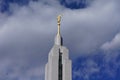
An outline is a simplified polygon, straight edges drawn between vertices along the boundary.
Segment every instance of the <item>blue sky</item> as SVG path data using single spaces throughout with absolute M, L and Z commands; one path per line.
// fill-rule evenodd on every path
M 57 24 L 56 19 L 57 15 L 61 14 L 63 15 L 61 25 L 61 31 L 63 38 L 64 42 L 64 46 L 68 48 L 70 52 L 70 58 L 73 62 L 72 74 L 73 80 L 120 80 L 120 23 L 120 9 L 119 0 L 58 0 L 4 0 L 0 0 L 0 80 L 44 80 L 44 68 L 47 61 L 48 54 L 54 43 L 54 38 L 56 34 L 57 30 Z

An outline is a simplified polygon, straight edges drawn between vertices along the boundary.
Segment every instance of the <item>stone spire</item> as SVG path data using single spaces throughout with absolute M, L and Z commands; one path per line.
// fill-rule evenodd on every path
M 57 34 L 55 38 L 55 44 L 58 45 L 62 45 L 62 38 L 60 32 L 60 24 L 61 20 L 61 16 L 60 14 L 57 18 L 58 30 Z
M 57 34 L 55 38 L 55 42 L 52 48 L 49 53 L 48 60 L 48 61 L 45 67 L 45 80 L 72 80 L 72 63 L 70 59 L 69 58 L 69 51 L 66 47 L 62 45 L 62 38 L 60 34 L 60 24 L 61 18 L 60 14 L 57 18 L 58 24 L 58 30 Z

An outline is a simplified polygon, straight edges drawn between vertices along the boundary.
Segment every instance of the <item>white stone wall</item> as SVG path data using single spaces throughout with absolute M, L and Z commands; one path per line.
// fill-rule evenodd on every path
M 59 45 L 54 45 L 49 54 L 48 61 L 47 65 L 46 63 L 45 72 L 45 80 L 58 80 L 58 67 L 59 53 L 59 48 L 61 53 L 62 53 L 62 57 L 63 71 L 62 70 L 63 73 L 62 80 L 70 80 L 73 78 L 71 77 L 72 75 L 71 71 L 72 69 L 71 70 L 72 66 L 71 60 L 69 60 L 69 52 L 67 48 Z

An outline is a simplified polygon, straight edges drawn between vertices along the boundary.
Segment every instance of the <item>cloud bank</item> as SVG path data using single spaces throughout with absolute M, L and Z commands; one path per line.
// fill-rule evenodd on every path
M 11 4 L 10 9 L 13 15 L 9 15 L 5 13 L 0 13 L 0 61 L 1 65 L 0 72 L 0 78 L 1 80 L 5 79 L 14 80 L 32 80 L 36 79 L 37 80 L 41 78 L 41 80 L 45 79 L 44 78 L 44 66 L 47 61 L 47 56 L 49 51 L 54 43 L 54 39 L 57 29 L 56 16 L 59 14 L 63 14 L 63 16 L 61 24 L 61 31 L 64 41 L 64 45 L 68 47 L 70 50 L 70 56 L 73 60 L 77 57 L 83 55 L 88 55 L 102 48 L 104 49 L 113 47 L 114 46 L 118 45 L 119 41 L 118 39 L 119 35 L 118 35 L 120 28 L 120 22 L 119 24 L 120 16 L 120 10 L 119 12 L 120 7 L 118 3 L 120 1 L 116 0 L 109 0 L 103 1 L 105 0 L 99 0 L 93 1 L 89 7 L 82 9 L 80 9 L 72 10 L 61 5 L 60 2 L 51 0 L 49 1 L 47 0 L 43 1 L 41 0 L 36 2 L 34 1 L 30 1 L 28 5 L 24 6 L 20 6 L 15 3 Z M 91 67 L 89 67 L 91 70 L 96 71 L 94 72 L 99 71 L 99 68 L 96 68 L 97 65 L 92 62 L 92 60 L 90 66 L 95 65 L 95 66 L 96 70 Z M 92 73 L 92 71 L 91 71 L 87 73 Z M 114 38 L 115 34 L 117 37 Z
M 116 35 L 111 41 L 107 42 L 104 44 L 103 44 L 101 48 L 105 50 L 119 50 L 120 44 L 120 33 L 116 34 Z

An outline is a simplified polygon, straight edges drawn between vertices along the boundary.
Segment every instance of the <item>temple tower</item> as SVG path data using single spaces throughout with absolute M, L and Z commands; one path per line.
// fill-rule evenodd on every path
M 72 63 L 70 59 L 69 58 L 69 51 L 64 45 L 63 47 L 63 42 L 62 37 L 60 33 L 60 25 L 61 17 L 60 14 L 57 18 L 58 25 L 58 29 L 57 34 L 55 37 L 54 45 L 53 46 L 49 53 L 48 60 L 48 61 L 45 67 L 45 80 L 72 80 Z

